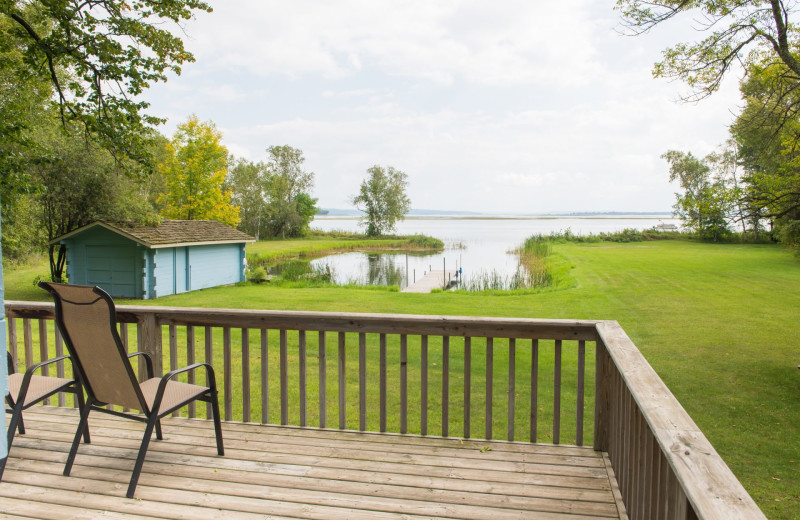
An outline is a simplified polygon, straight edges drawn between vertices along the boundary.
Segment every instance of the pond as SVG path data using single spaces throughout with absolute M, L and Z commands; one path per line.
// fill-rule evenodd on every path
M 574 234 L 583 235 L 617 231 L 629 228 L 641 230 L 651 228 L 660 223 L 680 225 L 679 221 L 667 214 L 661 215 L 642 215 L 540 216 L 518 217 L 453 216 L 411 217 L 398 223 L 396 234 L 407 235 L 419 233 L 442 239 L 446 245 L 443 252 L 429 253 L 392 253 L 356 252 L 331 255 L 311 261 L 313 269 L 330 271 L 333 282 L 340 284 L 348 283 L 382 285 L 396 285 L 402 288 L 419 279 L 428 271 L 461 268 L 466 281 L 489 274 L 502 279 L 510 279 L 519 270 L 518 257 L 513 252 L 529 237 L 536 234 L 548 234 L 568 230 Z M 311 227 L 318 230 L 359 232 L 363 230 L 358 217 L 332 217 L 320 216 L 312 221 Z

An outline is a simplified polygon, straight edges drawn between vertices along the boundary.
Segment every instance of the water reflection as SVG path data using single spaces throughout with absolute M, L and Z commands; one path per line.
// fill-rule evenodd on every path
M 395 264 L 394 260 L 390 255 L 370 253 L 366 255 L 368 266 L 365 283 L 371 285 L 379 285 L 390 286 L 392 285 L 405 286 L 405 271 Z
M 346 284 L 396 286 L 402 289 L 414 281 L 415 277 L 429 270 L 430 260 L 437 258 L 441 253 L 432 253 L 420 254 L 419 252 L 409 253 L 352 252 L 333 255 L 313 260 L 309 263 L 316 270 L 324 269 L 331 273 L 331 281 L 337 284 Z

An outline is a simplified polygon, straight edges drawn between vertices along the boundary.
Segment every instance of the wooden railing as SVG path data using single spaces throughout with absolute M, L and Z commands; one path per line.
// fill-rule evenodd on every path
M 765 518 L 751 498 L 616 322 L 239 310 L 134 306 L 118 306 L 122 342 L 152 355 L 157 372 L 198 361 L 211 362 L 221 380 L 224 419 L 301 426 L 434 435 L 591 445 L 608 453 L 630 519 L 692 519 Z M 24 366 L 63 353 L 63 344 L 52 327 L 53 305 L 48 303 L 6 302 L 9 345 L 16 364 Z M 188 415 L 195 418 L 197 411 L 190 407 Z M 60 395 L 58 405 L 69 404 Z

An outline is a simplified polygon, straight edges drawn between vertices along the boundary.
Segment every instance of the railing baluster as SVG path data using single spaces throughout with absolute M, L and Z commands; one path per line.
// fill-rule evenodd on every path
M 427 435 L 428 419 L 428 335 L 421 335 L 421 353 L 420 357 L 421 361 L 421 382 L 420 395 L 421 435 Z
M 187 365 L 191 365 L 195 364 L 195 328 L 191 325 L 187 325 L 186 329 Z M 188 415 L 191 419 L 196 417 L 196 404 L 193 400 L 188 407 Z M 196 371 L 194 370 L 188 372 L 188 384 L 196 384 Z
M 359 431 L 366 431 L 367 411 L 366 360 L 366 333 L 359 333 Z
M 47 330 L 47 322 L 43 319 L 39 319 L 38 322 L 39 344 L 40 356 L 40 361 L 46 361 L 49 357 Z M 40 374 L 44 376 L 49 376 L 49 366 L 46 365 L 41 368 Z M 49 403 L 48 399 L 45 403 Z
M 287 330 L 281 328 L 280 333 L 280 391 L 281 413 L 281 425 L 288 425 L 288 345 Z
M 250 422 L 251 415 L 250 360 L 249 329 L 241 328 L 241 351 L 242 373 L 242 404 L 243 422 Z
M 169 332 L 169 344 L 170 362 L 169 360 L 170 371 L 177 369 L 177 351 L 178 353 L 177 344 L 177 332 L 175 324 L 170 324 L 168 328 Z M 172 417 L 179 417 L 179 413 L 177 410 L 171 413 Z M 112 408 L 110 404 L 108 408 Z
M 400 415 L 400 433 L 403 434 L 407 433 L 407 349 L 407 336 L 403 333 L 400 338 Z
M 464 337 L 464 409 L 463 434 L 464 438 L 470 438 L 471 400 L 471 337 Z
M 269 360 L 268 337 L 268 329 L 260 329 L 260 336 L 261 358 L 260 368 L 261 382 L 261 423 L 266 425 L 269 421 Z
M 450 360 L 450 337 L 445 335 L 442 339 L 442 437 L 449 437 L 449 382 Z
M 625 469 L 624 490 L 623 499 L 630 509 L 632 491 L 634 483 L 633 480 L 634 479 L 633 468 L 635 464 L 635 460 L 632 449 L 633 443 L 634 415 L 633 413 L 634 405 L 632 396 L 626 390 L 625 395 L 625 422 L 623 429 L 625 437 L 625 442 L 622 446 L 630 448 L 625 451 Z
M 126 353 L 130 352 L 129 348 L 128 325 L 127 323 L 119 323 L 119 331 L 120 339 L 122 343 Z M 59 342 L 63 341 L 61 337 L 57 326 L 55 327 L 56 333 L 57 351 L 58 353 L 58 346 Z M 131 410 L 127 407 L 123 407 L 123 412 L 128 412 Z M 77 408 L 77 400 L 73 400 L 75 401 L 75 405 Z M 139 361 L 137 361 L 138 366 Z
M 307 359 L 306 330 L 298 330 L 299 356 L 299 388 L 300 426 L 303 427 L 307 426 L 307 373 L 307 365 L 306 367 Z
M 327 394 L 326 390 L 327 382 L 327 367 L 326 344 L 326 335 L 325 331 L 319 331 L 318 336 L 318 358 L 319 368 L 318 372 L 319 380 L 319 418 L 320 428 L 327 428 Z
M 56 357 L 60 357 L 63 356 L 63 346 L 64 348 L 63 340 L 57 326 L 54 326 L 55 336 L 55 349 Z M 61 378 L 65 378 L 65 361 L 57 362 L 57 377 Z M 66 404 L 65 393 L 61 391 L 58 395 L 58 407 L 65 407 Z
M 338 382 L 339 404 L 339 429 L 346 429 L 346 344 L 346 337 L 344 332 L 338 332 Z
M 644 426 L 643 431 L 644 442 L 643 449 L 644 468 L 645 466 L 644 479 L 644 499 L 643 518 L 653 518 L 653 506 L 654 500 L 653 485 L 657 480 L 654 475 L 653 460 L 652 456 L 653 454 L 653 438 L 643 417 Z
M 385 333 L 381 333 L 379 340 L 379 367 L 380 417 L 380 432 L 386 432 L 387 428 L 387 342 Z
M 204 356 L 205 362 L 213 367 L 214 366 L 213 357 L 213 332 L 211 326 L 204 326 Z M 206 403 L 206 418 L 211 419 L 213 414 L 212 413 L 212 408 L 210 403 Z
M 224 400 L 225 416 L 225 420 L 232 421 L 233 384 L 232 383 L 232 360 L 231 327 L 223 327 L 223 354 L 224 376 L 224 391 L 225 395 Z
M 45 319 L 38 319 L 39 344 L 40 356 L 40 361 L 44 361 L 50 358 L 49 357 L 47 331 L 47 323 Z M 41 375 L 45 376 L 49 375 L 48 365 L 41 367 Z M 44 400 L 44 405 L 50 405 L 50 399 L 48 398 Z
M 577 403 L 576 432 L 576 444 L 583 447 L 584 413 L 585 360 L 585 341 L 581 340 L 578 343 L 578 358 Z
M 668 500 L 667 487 L 667 483 L 670 471 L 669 470 L 669 465 L 660 449 L 657 452 L 659 464 L 658 496 L 656 518 L 659 519 L 667 519 L 667 504 Z
M 14 318 L 7 318 L 8 328 L 8 343 L 12 356 L 12 361 L 15 372 L 19 372 L 19 359 L 17 331 L 17 320 Z
M 486 383 L 485 392 L 486 396 L 485 401 L 485 438 L 488 440 L 492 439 L 493 392 L 493 355 L 494 351 L 493 346 L 493 337 L 486 337 Z
M 34 364 L 33 355 L 32 337 L 31 324 L 31 320 L 28 318 L 23 318 L 23 334 L 25 354 L 25 365 L 26 369 Z
M 643 470 L 642 436 L 642 419 L 637 407 L 634 411 L 633 436 L 632 434 L 633 442 L 631 448 L 633 452 L 632 479 L 633 486 L 632 489 L 631 508 L 633 518 L 645 518 L 642 516 L 643 498 L 643 480 L 645 477 Z
M 538 420 L 538 391 L 539 339 L 533 339 L 531 346 L 531 380 L 530 384 L 531 388 L 530 407 L 529 413 L 530 419 L 530 426 L 529 438 L 532 443 L 537 442 Z
M 560 444 L 560 424 L 561 392 L 561 369 L 562 347 L 562 340 L 555 340 L 555 353 L 554 394 L 553 417 L 553 444 Z
M 647 448 L 648 427 L 644 416 L 640 412 L 639 417 L 639 439 L 637 442 L 639 445 L 639 490 L 638 494 L 641 505 L 639 509 L 642 518 L 651 518 L 649 515 L 648 503 L 650 498 L 649 493 L 650 465 L 649 454 Z
M 515 338 L 510 338 L 509 341 L 508 368 L 508 402 L 507 406 L 508 410 L 508 418 L 507 441 L 514 441 L 515 419 L 515 393 L 516 389 L 515 378 L 515 371 L 516 347 Z
M 608 359 L 606 350 L 604 345 L 599 341 L 595 343 L 595 379 L 594 398 L 595 402 L 593 418 L 594 424 L 593 423 L 594 438 L 593 442 L 595 451 L 602 451 L 611 452 L 611 443 L 609 437 L 611 416 L 610 409 L 611 397 L 610 392 L 611 370 L 608 364 Z

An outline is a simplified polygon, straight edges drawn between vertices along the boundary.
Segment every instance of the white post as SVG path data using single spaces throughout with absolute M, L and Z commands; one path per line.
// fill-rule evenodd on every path
M 4 357 L 7 350 L 6 330 L 6 324 L 4 302 L 4 290 L 2 264 L 2 255 L 0 251 L 0 344 Z M 7 364 L 5 359 L 0 360 L 0 394 L 5 402 L 5 397 L 8 393 L 8 383 Z M 0 460 L 7 458 L 7 435 L 5 427 L 4 427 L 0 436 Z M 0 237 L 3 235 L 0 230 Z M 5 419 L 2 424 L 5 426 Z

